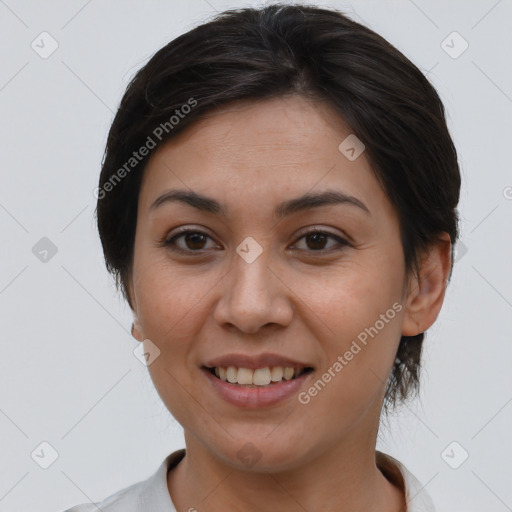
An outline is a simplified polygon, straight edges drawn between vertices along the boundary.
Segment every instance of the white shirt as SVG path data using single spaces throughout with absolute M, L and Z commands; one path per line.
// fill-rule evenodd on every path
M 185 455 L 185 449 L 180 449 L 167 456 L 154 474 L 147 479 L 125 488 L 97 503 L 84 504 L 75 506 L 63 512 L 95 512 L 99 509 L 103 512 L 177 512 L 167 488 L 167 474 L 169 470 L 176 466 Z M 421 484 L 399 461 L 384 453 L 376 451 L 376 460 L 377 466 L 388 480 L 399 487 L 404 489 L 405 493 L 407 508 L 406 512 L 436 512 L 433 503 Z

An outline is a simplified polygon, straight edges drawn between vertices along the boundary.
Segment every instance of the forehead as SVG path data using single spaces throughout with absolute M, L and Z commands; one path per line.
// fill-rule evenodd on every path
M 351 162 L 338 147 L 352 132 L 339 116 L 326 105 L 297 96 L 290 96 L 255 102 L 237 102 L 217 109 L 189 126 L 181 133 L 157 149 L 146 166 L 140 192 L 139 203 L 142 208 L 147 208 L 157 195 L 169 188 L 187 188 L 215 197 L 221 202 L 258 200 L 268 202 L 280 200 L 285 196 L 295 196 L 310 191 L 337 186 L 346 193 L 374 200 L 386 200 L 364 153 Z

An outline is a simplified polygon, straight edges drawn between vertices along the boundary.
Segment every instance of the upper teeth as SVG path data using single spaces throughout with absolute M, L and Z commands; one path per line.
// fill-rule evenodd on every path
M 283 380 L 289 380 L 301 374 L 304 368 L 282 367 L 277 366 L 272 368 L 268 367 L 255 369 L 239 368 L 232 366 L 226 367 L 215 367 L 215 373 L 221 380 L 244 385 L 254 385 L 263 386 L 268 385 L 272 382 L 278 382 Z

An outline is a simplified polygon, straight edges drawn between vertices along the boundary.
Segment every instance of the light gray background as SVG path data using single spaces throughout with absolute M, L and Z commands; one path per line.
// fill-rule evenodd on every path
M 0 304 L 2 333 L 0 367 L 0 511 L 56 512 L 74 504 L 101 499 L 125 486 L 150 476 L 168 453 L 184 445 L 181 427 L 173 420 L 156 394 L 145 367 L 131 353 L 138 344 L 129 335 L 131 316 L 103 266 L 102 254 L 93 218 L 95 190 L 108 129 L 129 79 L 162 45 L 223 9 L 258 3 L 216 0 L 142 1 L 32 1 L 0 0 L 0 136 L 1 152 L 0 225 L 2 237 L 0 281 Z M 445 103 L 451 132 L 459 152 L 463 181 L 460 207 L 463 244 L 441 315 L 426 337 L 421 398 L 405 407 L 382 432 L 377 447 L 401 460 L 426 486 L 439 511 L 512 511 L 511 460 L 512 387 L 510 373 L 512 320 L 511 231 L 512 204 L 511 145 L 512 80 L 509 60 L 505 56 L 512 46 L 512 1 L 403 1 L 313 2 L 335 7 L 382 34 L 428 75 Z M 455 60 L 444 51 L 440 43 L 455 30 L 470 44 L 467 50 Z M 41 58 L 30 45 L 46 30 L 60 45 L 48 59 Z M 49 237 L 59 251 L 44 264 L 31 251 L 40 238 Z M 47 441 L 59 454 L 49 469 L 42 469 L 30 455 L 35 449 L 42 461 L 50 452 L 40 442 Z M 470 456 L 457 470 L 447 465 L 461 462 L 464 449 Z M 443 450 L 455 440 L 458 444 L 442 456 Z

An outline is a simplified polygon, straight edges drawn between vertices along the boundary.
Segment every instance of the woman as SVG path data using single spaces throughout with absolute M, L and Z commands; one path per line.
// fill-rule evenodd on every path
M 129 84 L 110 131 L 98 189 L 97 220 L 106 262 L 134 313 L 133 335 L 141 344 L 150 375 L 163 402 L 184 429 L 186 449 L 171 453 L 149 479 L 117 492 L 100 503 L 76 506 L 70 511 L 195 511 L 241 510 L 405 512 L 434 511 L 433 503 L 420 483 L 400 462 L 375 449 L 380 416 L 418 391 L 422 338 L 439 314 L 453 263 L 453 248 L 458 236 L 459 167 L 439 96 L 419 70 L 385 39 L 336 11 L 304 6 L 271 5 L 261 8 L 228 11 L 172 41 L 154 55 Z

